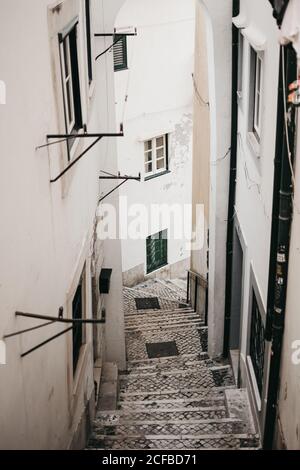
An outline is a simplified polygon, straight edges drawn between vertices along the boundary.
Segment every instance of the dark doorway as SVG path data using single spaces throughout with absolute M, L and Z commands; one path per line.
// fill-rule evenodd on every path
M 234 231 L 233 242 L 233 253 L 232 276 L 231 301 L 231 309 L 230 336 L 230 340 L 229 344 L 231 350 L 240 351 L 240 337 L 241 319 L 242 305 L 243 273 L 243 251 L 236 227 Z

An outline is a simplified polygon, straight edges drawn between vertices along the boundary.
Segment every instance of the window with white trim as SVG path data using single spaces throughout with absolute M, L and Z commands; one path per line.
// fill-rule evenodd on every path
M 146 141 L 144 143 L 144 149 L 145 171 L 145 176 L 147 177 L 164 172 L 168 169 L 168 135 L 162 135 Z
M 251 84 L 250 97 L 249 110 L 250 114 L 249 119 L 249 132 L 253 133 L 258 143 L 260 142 L 261 134 L 262 108 L 262 95 L 263 73 L 263 58 L 261 54 L 256 51 L 251 47 L 250 52 L 250 86 Z
M 61 70 L 63 90 L 64 103 L 65 119 L 66 131 L 68 134 L 77 133 L 82 127 L 82 111 L 81 104 L 80 83 L 78 59 L 78 48 L 77 43 L 78 29 L 78 22 L 76 21 L 69 29 L 59 35 L 60 48 Z M 72 146 L 75 139 L 73 139 L 68 141 L 69 151 Z
M 239 31 L 238 52 L 238 90 L 237 92 L 239 100 L 242 101 L 243 93 L 243 72 L 244 52 L 244 38 L 241 32 L 242 31 Z

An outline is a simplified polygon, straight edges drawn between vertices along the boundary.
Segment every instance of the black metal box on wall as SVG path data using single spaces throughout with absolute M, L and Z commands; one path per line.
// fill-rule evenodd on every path
M 102 269 L 100 273 L 99 280 L 99 290 L 100 294 L 108 294 L 110 289 L 110 281 L 112 273 L 112 269 Z

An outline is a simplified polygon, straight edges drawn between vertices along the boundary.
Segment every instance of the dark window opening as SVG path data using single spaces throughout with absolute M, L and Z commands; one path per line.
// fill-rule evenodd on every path
M 262 396 L 263 384 L 264 365 L 265 345 L 265 330 L 261 315 L 255 294 L 253 290 L 252 297 L 252 313 L 251 318 L 250 341 L 250 356 L 254 371 L 258 389 Z
M 88 75 L 89 83 L 90 85 L 93 79 L 92 53 L 91 32 L 91 15 L 90 0 L 85 0 L 86 16 L 86 31 L 87 51 Z
M 148 237 L 146 240 L 147 264 L 147 274 L 162 267 L 168 264 L 168 258 L 167 254 L 168 250 L 168 241 L 167 239 L 168 235 L 168 231 L 164 230 Z
M 124 35 L 115 35 L 114 37 L 114 41 L 115 43 L 113 48 L 114 62 L 114 71 L 118 71 L 123 70 L 128 68 L 127 59 L 127 37 Z
M 73 373 L 75 373 L 79 358 L 80 352 L 81 347 L 83 343 L 83 325 L 80 323 L 74 323 L 73 326 Z M 72 304 L 72 319 L 83 319 L 83 299 L 82 284 L 81 280 L 77 288 Z

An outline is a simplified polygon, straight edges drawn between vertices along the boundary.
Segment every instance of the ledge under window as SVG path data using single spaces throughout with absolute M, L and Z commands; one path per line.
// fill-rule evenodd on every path
M 164 171 L 157 173 L 147 176 L 144 177 L 144 181 L 146 181 L 165 175 L 171 173 L 171 171 L 169 170 L 164 170 Z
M 256 158 L 260 158 L 260 144 L 257 139 L 254 133 L 252 132 L 248 132 L 247 135 L 247 141 L 251 151 Z

